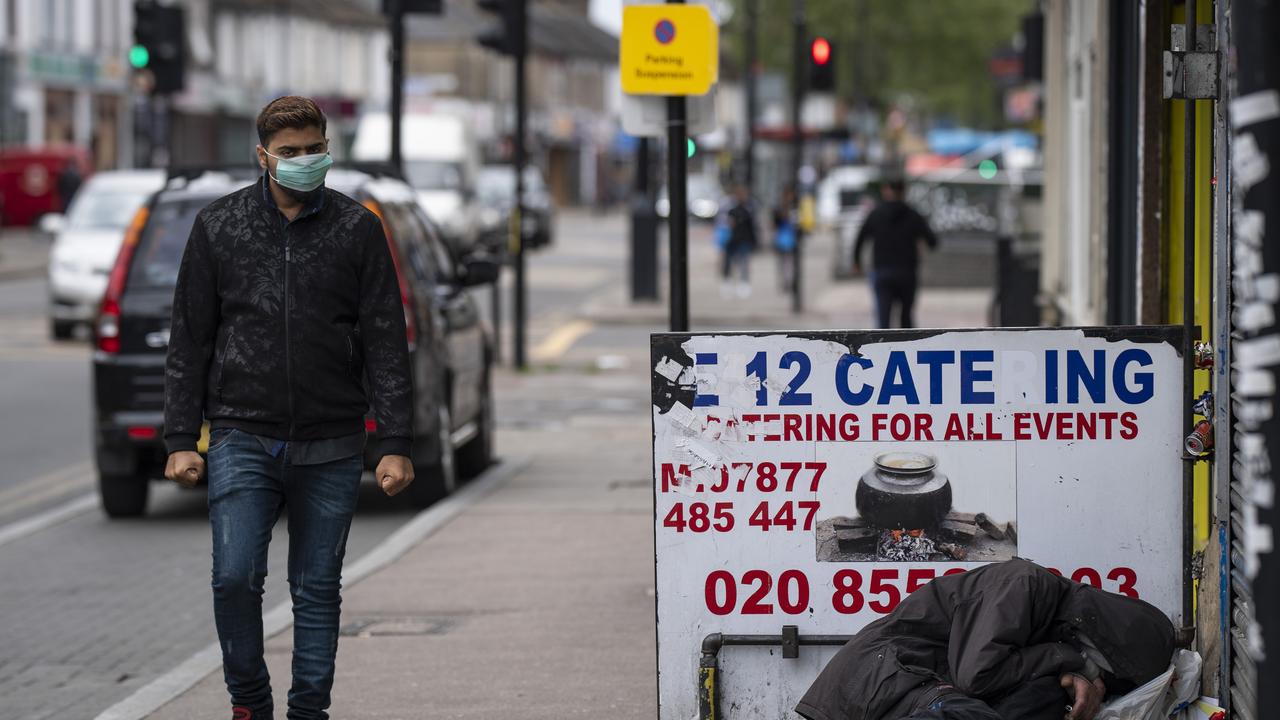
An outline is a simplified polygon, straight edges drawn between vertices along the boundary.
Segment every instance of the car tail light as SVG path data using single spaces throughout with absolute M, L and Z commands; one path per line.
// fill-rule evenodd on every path
M 158 436 L 158 432 L 156 428 L 151 426 L 132 426 L 127 429 L 127 433 L 130 438 L 136 440 L 153 440 Z
M 412 352 L 416 344 L 416 325 L 412 297 L 408 284 L 402 270 L 398 252 L 391 229 L 382 214 L 380 205 L 374 199 L 368 199 L 362 204 L 376 215 L 382 223 L 395 270 L 405 317 L 407 345 Z
M 148 216 L 148 208 L 142 207 L 134 216 L 125 235 L 119 252 L 108 277 L 108 283 L 95 327 L 95 342 L 99 351 L 113 354 L 120 351 L 120 304 L 132 259 L 142 231 Z

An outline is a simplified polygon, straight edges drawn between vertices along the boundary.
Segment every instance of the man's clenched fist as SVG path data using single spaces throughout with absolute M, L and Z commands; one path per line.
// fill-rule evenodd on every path
M 375 476 L 379 485 L 388 496 L 394 496 L 407 487 L 414 479 L 414 470 L 409 457 L 398 455 L 386 455 L 379 462 L 375 472 Z
M 199 453 L 194 451 L 177 451 L 168 456 L 165 472 L 166 478 L 188 488 L 194 487 L 204 475 L 205 469 L 205 461 Z

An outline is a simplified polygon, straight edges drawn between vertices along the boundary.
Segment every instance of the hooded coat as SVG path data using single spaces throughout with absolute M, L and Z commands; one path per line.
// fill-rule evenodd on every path
M 1174 628 L 1166 616 L 1151 604 L 1064 579 L 1026 560 L 1018 559 L 936 579 L 906 598 L 893 612 L 865 627 L 838 652 L 805 694 L 795 711 L 811 720 L 899 720 L 935 700 L 939 684 L 949 684 L 962 694 L 981 699 L 996 699 L 1029 682 L 1085 670 L 1087 663 L 1082 650 L 1091 646 L 1105 659 L 1103 679 L 1109 691 L 1122 692 L 1148 681 L 1166 670 L 1174 649 Z M 1061 691 L 1055 684 L 1040 682 L 1036 686 Z

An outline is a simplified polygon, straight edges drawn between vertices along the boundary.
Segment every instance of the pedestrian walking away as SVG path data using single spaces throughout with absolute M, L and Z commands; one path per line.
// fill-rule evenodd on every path
M 283 509 L 288 508 L 289 551 L 287 572 L 294 613 L 294 650 L 287 716 L 290 720 L 327 719 L 337 650 L 342 562 L 364 464 L 366 411 L 371 407 L 377 424 L 375 477 L 386 494 L 395 495 L 412 482 L 410 364 L 397 276 L 380 220 L 358 202 L 323 186 L 330 160 L 324 115 L 311 99 L 289 95 L 270 102 L 257 118 L 259 182 L 213 202 L 197 216 L 182 258 L 174 296 L 165 377 L 166 478 L 193 487 L 206 473 L 205 462 L 196 450 L 203 420 L 210 422 L 207 476 L 212 542 L 212 580 L 214 615 L 235 720 L 272 719 L 273 701 L 264 651 L 261 605 L 271 531 Z
M 797 210 L 794 186 L 788 185 L 784 190 L 778 204 L 773 210 L 774 248 L 777 254 L 780 289 L 784 292 L 790 292 L 794 284 L 796 254 L 797 226 Z
M 938 239 L 925 219 L 904 201 L 905 185 L 901 178 L 890 178 L 881 185 L 882 202 L 873 209 L 859 230 L 855 243 L 853 257 L 855 275 L 863 272 L 861 258 L 864 245 L 870 240 L 872 247 L 872 263 L 869 278 L 874 296 L 879 328 L 889 328 L 894 308 L 898 309 L 899 327 L 910 328 L 915 326 L 913 309 L 918 286 L 918 272 L 922 245 L 937 248 Z
M 735 188 L 733 203 L 727 213 L 728 237 L 723 250 L 722 279 L 722 295 L 728 296 L 736 293 L 737 297 L 746 299 L 750 294 L 750 256 L 757 246 L 756 222 L 748 188 L 740 184 Z

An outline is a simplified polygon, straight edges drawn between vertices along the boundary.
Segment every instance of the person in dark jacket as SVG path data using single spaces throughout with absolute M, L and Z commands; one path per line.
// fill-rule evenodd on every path
M 872 261 L 870 279 L 875 299 L 879 328 L 890 328 L 893 308 L 899 309 L 899 327 L 914 328 L 913 308 L 917 291 L 921 245 L 936 249 L 938 241 L 928 223 L 919 213 L 904 202 L 905 184 L 900 178 L 892 178 L 881 184 L 882 202 L 873 209 L 860 228 L 854 246 L 853 259 L 855 275 L 863 272 L 861 259 L 864 247 L 869 239 L 872 245 Z
M 727 212 L 728 238 L 723 250 L 722 269 L 722 295 L 726 297 L 735 290 L 730 284 L 734 275 L 737 275 L 736 295 L 740 298 L 749 298 L 751 288 L 749 275 L 751 254 L 756 248 L 758 240 L 755 213 L 749 190 L 745 185 L 741 184 L 735 188 L 732 204 Z
M 223 655 L 223 669 L 236 720 L 272 718 L 273 701 L 263 647 L 261 601 L 272 527 L 287 505 L 289 529 L 288 577 L 294 611 L 293 683 L 288 695 L 289 719 L 328 718 L 338 634 L 342 559 L 364 467 L 365 415 L 371 403 L 377 426 L 375 478 L 387 495 L 397 494 L 414 479 L 410 456 L 412 418 L 410 365 L 399 282 L 380 219 L 356 201 L 323 186 L 329 158 L 324 115 L 311 99 L 291 96 L 271 101 L 257 117 L 258 160 L 265 173 L 257 183 L 213 202 L 198 214 L 181 261 L 174 297 L 165 378 L 166 477 L 183 485 L 194 486 L 205 473 L 205 462 L 196 450 L 203 418 L 211 424 L 208 448 L 208 501 L 212 532 L 214 615 Z
M 1125 693 L 1166 671 L 1175 648 L 1173 625 L 1163 613 L 1148 603 L 1064 579 L 1026 560 L 1016 559 L 938 578 L 907 597 L 894 611 L 859 631 L 827 665 L 795 709 L 808 720 L 1082 720 L 1091 720 L 1106 693 Z

